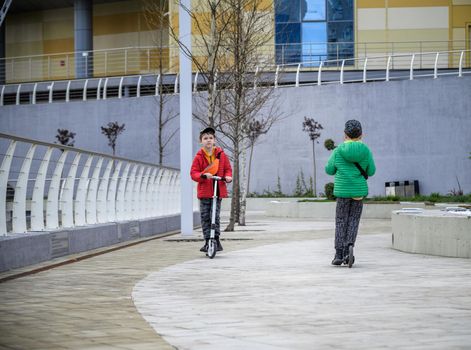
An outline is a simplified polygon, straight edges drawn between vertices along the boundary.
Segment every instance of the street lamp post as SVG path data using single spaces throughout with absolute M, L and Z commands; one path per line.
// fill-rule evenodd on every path
M 189 13 L 191 6 L 191 0 L 181 0 L 179 8 L 179 39 L 181 43 L 180 48 L 180 131 L 180 159 L 181 181 L 181 231 L 182 235 L 191 235 L 193 230 L 193 197 L 192 182 L 190 176 L 190 172 L 192 156 L 192 71 L 191 58 L 183 52 L 182 47 L 186 48 L 191 54 L 191 18 Z

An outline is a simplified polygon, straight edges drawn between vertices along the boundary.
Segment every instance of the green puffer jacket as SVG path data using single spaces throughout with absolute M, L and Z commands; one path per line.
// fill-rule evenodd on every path
M 368 193 L 368 187 L 367 182 L 354 163 L 357 161 L 366 172 L 368 176 L 373 176 L 376 170 L 375 164 L 373 158 L 372 153 L 366 145 L 360 141 L 346 141 L 335 148 L 331 155 L 325 168 L 326 173 L 330 175 L 335 175 L 334 186 L 334 196 L 343 198 L 365 197 Z

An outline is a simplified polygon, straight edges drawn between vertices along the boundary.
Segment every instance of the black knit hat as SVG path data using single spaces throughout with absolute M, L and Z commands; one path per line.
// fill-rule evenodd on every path
M 345 129 L 344 131 L 346 135 L 350 138 L 354 139 L 360 137 L 362 134 L 362 127 L 360 122 L 356 120 L 348 120 L 345 124 Z
M 203 134 L 210 134 L 214 136 L 215 136 L 215 132 L 216 133 L 214 128 L 210 127 L 208 127 L 204 128 L 204 129 L 200 131 L 200 139 L 202 138 Z

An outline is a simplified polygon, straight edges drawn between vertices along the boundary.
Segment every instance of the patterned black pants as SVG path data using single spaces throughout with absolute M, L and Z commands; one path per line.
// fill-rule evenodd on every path
M 354 200 L 350 198 L 337 198 L 336 215 L 335 245 L 335 249 L 344 249 L 351 244 L 355 244 L 356 239 L 363 206 L 363 200 Z
M 201 222 L 203 233 L 205 239 L 209 239 L 210 237 L 212 206 L 213 199 L 212 198 L 208 199 L 200 199 L 200 208 Z M 221 198 L 218 198 L 216 208 L 216 217 L 215 221 L 216 225 L 215 232 L 215 236 L 219 238 L 220 232 L 220 217 Z

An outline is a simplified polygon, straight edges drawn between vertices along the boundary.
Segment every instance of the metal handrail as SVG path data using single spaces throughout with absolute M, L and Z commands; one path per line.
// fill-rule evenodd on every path
M 53 148 L 61 150 L 65 150 L 87 154 L 92 156 L 109 158 L 113 160 L 121 161 L 126 162 L 131 162 L 142 165 L 149 166 L 156 166 L 167 169 L 179 171 L 179 169 L 171 167 L 165 166 L 156 165 L 155 163 L 144 162 L 122 157 L 110 155 L 111 154 L 101 153 L 97 152 L 69 146 L 46 142 L 34 139 L 27 138 L 16 135 L 4 133 L 0 133 L 0 138 L 9 139 L 20 142 L 29 143 L 34 143 L 34 144 Z
M 328 72 L 339 71 L 340 75 L 339 80 L 329 80 L 330 83 L 335 82 L 344 83 L 344 70 L 363 70 L 362 79 L 352 80 L 351 81 L 367 82 L 368 69 L 378 71 L 378 66 L 372 67 L 376 60 L 380 63 L 379 70 L 385 70 L 384 81 L 389 81 L 394 59 L 410 58 L 409 62 L 404 65 L 404 69 L 409 71 L 409 79 L 414 80 L 414 64 L 418 56 L 422 62 L 424 56 L 432 56 L 434 65 L 429 68 L 433 70 L 433 77 L 436 78 L 440 75 L 438 71 L 439 57 L 444 57 L 448 59 L 459 55 L 458 70 L 457 75 L 461 77 L 470 72 L 463 72 L 464 57 L 466 52 L 470 54 L 471 50 L 452 50 L 448 51 L 415 53 L 388 55 L 380 55 L 332 60 L 321 60 L 317 68 L 318 61 L 309 61 L 279 65 L 254 66 L 253 88 L 257 88 L 261 76 L 265 74 L 273 77 L 272 85 L 277 89 L 280 85 L 280 78 L 283 73 L 295 72 L 295 79 L 294 86 L 299 87 L 302 83 L 300 77 L 302 72 L 308 72 L 317 71 L 317 85 L 322 85 L 324 71 Z M 136 97 L 142 96 L 141 87 L 145 78 L 150 78 L 153 86 L 155 78 L 155 96 L 159 95 L 159 85 L 162 79 L 160 75 L 145 74 L 147 75 L 134 75 L 111 78 L 119 79 L 118 92 L 118 98 L 122 98 L 123 92 L 124 79 L 137 79 L 136 92 Z M 95 99 L 108 98 L 108 88 L 110 76 L 106 78 L 96 78 L 97 86 Z M 82 92 L 82 100 L 86 102 L 88 85 L 92 79 L 79 79 L 73 81 L 76 85 L 83 81 Z M 167 81 L 167 85 L 172 85 L 174 95 L 179 93 L 179 74 L 174 74 L 171 82 Z M 53 92 L 56 81 L 40 83 L 48 85 L 49 103 L 53 102 Z M 22 88 L 33 83 L 16 85 L 16 104 L 20 104 Z M 193 81 L 193 92 L 198 93 L 198 75 L 204 76 L 205 72 L 196 72 Z M 66 84 L 65 99 L 66 103 L 70 101 L 71 79 Z M 32 91 L 31 101 L 35 105 L 38 83 L 34 83 Z M 5 84 L 0 91 L 0 106 L 4 104 Z M 216 89 L 217 78 L 214 82 L 214 89 Z M 345 63 L 353 63 L 350 67 Z M 449 72 L 441 74 L 454 74 Z
M 155 60 L 159 58 L 157 50 L 178 50 L 177 46 L 156 47 L 152 46 L 131 46 L 119 48 L 100 49 L 89 51 L 74 51 L 59 53 L 7 57 L 0 59 L 0 64 L 5 75 L 0 78 L 7 82 L 16 82 L 56 80 L 76 78 L 76 73 L 72 68 L 78 69 L 77 74 L 84 74 L 89 77 L 110 76 L 118 76 L 132 74 L 147 74 L 156 71 Z M 391 42 L 320 42 L 265 45 L 259 48 L 261 56 L 274 63 L 285 64 L 290 57 L 292 48 L 306 47 L 320 45 L 327 47 L 337 47 L 333 55 L 339 60 L 342 53 L 338 48 L 347 46 L 352 47 L 350 54 L 354 56 L 369 56 L 373 53 L 383 52 L 388 55 L 397 52 L 416 52 L 421 53 L 425 50 L 439 51 L 448 49 L 450 46 L 462 49 L 466 49 L 466 41 L 462 40 L 454 41 L 413 41 Z M 173 55 L 166 55 L 164 65 L 165 72 L 176 73 L 176 66 L 173 66 Z M 309 53 L 310 58 L 317 57 L 318 62 L 326 54 L 318 55 L 315 50 Z M 280 59 L 280 47 L 284 53 Z M 147 55 L 147 59 L 143 60 L 142 54 Z M 196 50 L 200 47 L 195 45 Z M 288 58 L 284 57 L 287 52 Z M 331 53 L 327 53 L 330 58 Z
M 0 139 L 8 141 L 0 159 L 0 236 L 15 233 L 63 229 L 87 225 L 128 220 L 136 220 L 167 215 L 174 215 L 180 213 L 180 173 L 178 169 L 101 153 L 0 133 Z M 19 142 L 26 143 L 29 147 L 25 156 L 16 154 L 17 146 Z M 38 159 L 33 157 L 40 147 L 46 148 L 44 155 Z M 7 198 L 7 187 L 14 189 L 13 202 Z M 31 171 L 33 160 L 39 160 L 40 164 L 36 172 Z M 198 206 L 196 196 L 193 196 L 193 210 L 197 210 Z M 31 220 L 28 226 L 27 212 L 31 212 Z M 70 154 L 76 154 L 70 161 L 66 161 Z M 47 176 L 48 169 L 52 171 L 52 176 Z M 27 183 L 31 181 L 35 182 L 29 188 Z M 57 157 L 52 157 L 54 150 Z

